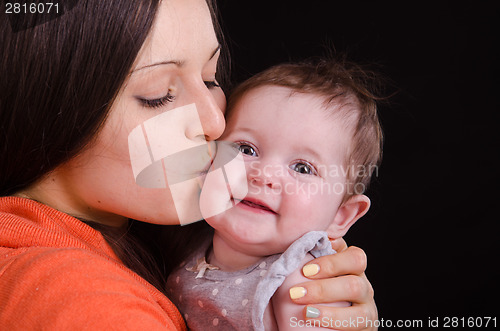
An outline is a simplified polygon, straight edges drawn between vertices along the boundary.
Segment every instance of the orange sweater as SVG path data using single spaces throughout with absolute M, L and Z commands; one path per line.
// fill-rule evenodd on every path
M 185 325 L 176 307 L 159 291 L 121 263 L 100 233 L 75 218 L 39 203 L 27 199 L 12 197 L 0 198 L 0 330 L 7 330 L 149 330 L 186 330 Z

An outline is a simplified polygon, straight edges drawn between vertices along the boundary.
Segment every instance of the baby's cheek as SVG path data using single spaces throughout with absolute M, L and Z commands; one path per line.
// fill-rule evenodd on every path
M 285 204 L 281 207 L 286 207 L 286 211 L 282 211 L 281 215 L 289 218 L 289 222 L 299 223 L 303 227 L 304 218 L 309 219 L 316 212 L 315 209 L 319 207 L 316 195 L 312 194 L 307 191 L 307 187 L 303 187 L 293 192 L 289 192 L 285 193 L 286 199 L 282 202 Z
M 304 224 L 303 221 L 300 226 L 310 230 L 324 230 L 333 218 L 342 200 L 342 194 L 337 194 L 331 190 L 328 186 L 315 183 L 308 183 L 307 185 L 303 185 L 290 200 L 290 215 L 307 220 Z
M 308 208 L 313 206 L 318 203 L 318 200 L 324 195 L 321 185 L 315 182 L 310 183 L 304 183 L 296 186 L 296 192 L 294 192 L 296 202 L 298 207 L 303 208 Z

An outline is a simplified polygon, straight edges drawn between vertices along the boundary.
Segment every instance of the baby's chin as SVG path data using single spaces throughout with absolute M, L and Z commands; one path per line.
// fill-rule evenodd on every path
M 247 254 L 249 254 L 262 257 L 284 252 L 290 243 L 284 241 L 282 237 L 278 235 L 275 230 L 267 229 L 257 226 L 253 227 L 252 224 L 245 224 L 245 222 L 235 222 L 227 219 L 222 215 L 217 215 L 206 220 L 209 225 L 214 228 L 218 235 L 228 241 L 231 247 Z

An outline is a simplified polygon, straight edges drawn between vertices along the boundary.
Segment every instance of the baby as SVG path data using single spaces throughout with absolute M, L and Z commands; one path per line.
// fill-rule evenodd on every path
M 302 307 L 293 303 L 290 297 L 300 297 L 306 289 L 296 288 L 289 293 L 289 287 L 305 280 L 298 268 L 318 256 L 333 253 L 328 238 L 341 238 L 354 223 L 368 211 L 371 201 L 363 194 L 381 158 L 382 135 L 377 113 L 375 100 L 366 83 L 370 76 L 355 65 L 329 60 L 321 60 L 313 63 L 285 64 L 273 67 L 249 79 L 236 88 L 229 100 L 227 115 L 227 127 L 221 139 L 232 143 L 244 157 L 248 193 L 244 197 L 229 196 L 226 211 L 205 219 L 214 230 L 214 235 L 169 277 L 168 283 L 173 301 L 183 314 L 190 329 L 284 330 L 289 329 L 297 330 L 297 326 L 304 324 Z M 220 204 L 213 187 L 209 190 L 202 189 L 200 205 Z M 306 312 L 307 317 L 314 317 L 320 312 L 313 307 Z M 221 189 L 228 191 L 227 184 L 222 183 Z

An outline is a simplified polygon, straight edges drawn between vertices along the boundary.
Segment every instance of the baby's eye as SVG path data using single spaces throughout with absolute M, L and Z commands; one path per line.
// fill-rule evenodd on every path
M 255 157 L 257 154 L 256 150 L 254 147 L 247 143 L 239 143 L 238 148 L 241 153 L 246 155 Z
M 301 174 L 313 175 L 317 175 L 317 173 L 314 167 L 315 166 L 313 166 L 307 162 L 303 161 L 298 161 L 290 165 L 290 168 L 294 171 Z

